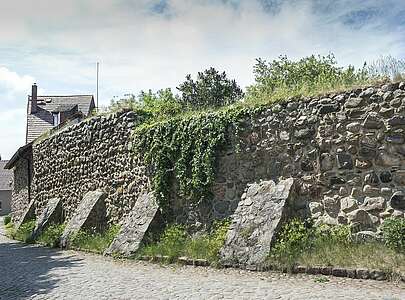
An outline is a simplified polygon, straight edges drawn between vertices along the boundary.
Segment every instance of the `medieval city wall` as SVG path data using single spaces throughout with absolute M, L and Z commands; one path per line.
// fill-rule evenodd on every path
M 272 105 L 258 113 L 244 119 L 238 132 L 233 134 L 232 143 L 219 155 L 216 181 L 213 187 L 214 200 L 196 206 L 189 205 L 173 193 L 172 206 L 174 219 L 183 223 L 207 223 L 211 220 L 230 216 L 236 209 L 248 184 L 270 179 L 277 181 L 281 178 L 297 178 L 300 182 L 300 202 L 297 209 L 304 215 L 311 216 L 317 221 L 332 224 L 355 224 L 361 230 L 376 229 L 387 216 L 404 217 L 405 205 L 405 84 L 398 83 L 311 98 L 297 99 Z M 33 145 L 33 167 L 32 194 L 38 215 L 50 199 L 57 197 L 61 199 L 65 218 L 69 219 L 86 192 L 99 189 L 106 193 L 107 216 L 109 223 L 119 223 L 130 211 L 139 195 L 151 189 L 148 169 L 132 150 L 132 131 L 143 119 L 134 112 L 122 112 L 106 116 L 98 116 L 72 126 Z

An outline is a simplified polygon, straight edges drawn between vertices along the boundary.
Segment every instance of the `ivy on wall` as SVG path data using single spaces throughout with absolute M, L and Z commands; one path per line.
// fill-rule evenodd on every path
M 176 178 L 179 185 L 180 196 L 195 204 L 211 198 L 211 187 L 215 179 L 215 169 L 218 153 L 229 141 L 231 131 L 238 131 L 241 121 L 257 110 L 235 106 L 230 108 L 211 112 L 200 113 L 190 116 L 177 117 L 158 123 L 140 126 L 134 131 L 134 148 L 136 152 L 141 154 L 144 161 L 153 167 L 152 184 L 161 208 L 166 211 L 169 207 L 170 192 L 173 186 L 173 179 Z

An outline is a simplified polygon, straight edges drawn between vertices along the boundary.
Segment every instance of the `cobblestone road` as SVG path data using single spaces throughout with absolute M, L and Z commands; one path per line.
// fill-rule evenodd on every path
M 405 287 L 385 282 L 367 281 L 333 278 L 329 278 L 330 282 L 322 283 L 315 282 L 316 276 L 307 276 L 303 275 L 291 276 L 275 273 L 257 273 L 235 270 L 217 270 L 205 268 L 162 266 L 134 261 L 116 261 L 98 256 L 69 251 L 59 251 L 31 245 L 25 245 L 8 239 L 0 233 L 0 299 L 10 300 L 15 299 L 201 299 L 405 299 Z

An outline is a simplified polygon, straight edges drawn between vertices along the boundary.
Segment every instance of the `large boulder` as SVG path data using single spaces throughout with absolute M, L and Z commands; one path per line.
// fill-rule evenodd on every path
M 139 248 L 148 230 L 154 231 L 159 229 L 160 221 L 160 214 L 158 205 L 154 196 L 152 193 L 145 193 L 138 198 L 132 210 L 123 224 L 120 231 L 108 249 L 103 253 L 106 255 L 118 254 L 122 256 L 128 257 L 135 253 Z
M 233 220 L 227 235 L 225 243 L 220 252 L 221 262 L 226 265 L 259 266 L 265 262 L 276 235 L 282 226 L 283 222 L 293 215 L 293 209 L 297 194 L 296 189 L 297 185 L 293 177 L 285 180 L 281 180 L 278 184 L 272 181 L 264 181 L 260 183 L 250 185 L 247 191 L 243 196 L 233 216 Z

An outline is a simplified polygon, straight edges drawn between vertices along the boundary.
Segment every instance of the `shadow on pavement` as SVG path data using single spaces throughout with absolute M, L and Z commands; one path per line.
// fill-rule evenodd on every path
M 61 279 L 55 274 L 51 272 L 56 269 L 61 273 L 59 269 L 70 269 L 75 267 L 79 267 L 82 263 L 82 259 L 64 254 L 60 250 L 45 248 L 16 242 L 8 239 L 0 235 L 0 299 L 21 299 L 28 298 L 34 295 L 45 295 L 56 286 Z

